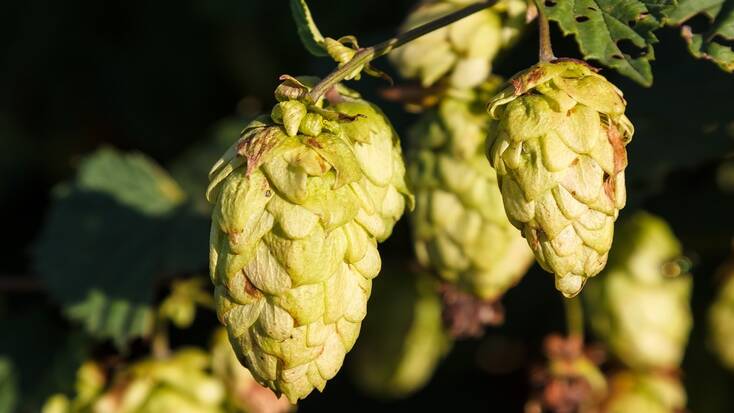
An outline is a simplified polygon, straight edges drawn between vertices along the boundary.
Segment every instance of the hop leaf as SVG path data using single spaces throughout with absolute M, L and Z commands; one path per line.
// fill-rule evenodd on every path
M 594 59 L 645 86 L 650 86 L 653 80 L 650 61 L 654 59 L 653 44 L 657 42 L 654 31 L 662 26 L 662 21 L 651 12 L 659 8 L 659 1 L 634 0 L 622 2 L 611 0 L 578 0 L 570 1 L 545 2 L 544 9 L 550 19 L 557 21 L 564 34 L 574 34 L 585 59 Z
M 52 296 L 62 303 L 68 316 L 84 324 L 87 331 L 100 338 L 112 338 L 120 347 L 131 338 L 147 334 L 151 326 L 152 314 L 150 307 L 152 287 L 157 275 L 198 270 L 206 265 L 206 256 L 196 252 L 203 250 L 199 240 L 206 236 L 206 220 L 188 209 L 183 193 L 173 179 L 152 161 L 139 154 L 123 154 L 112 149 L 102 149 L 82 162 L 75 182 L 59 188 L 47 223 L 36 247 L 35 266 Z
M 734 72 L 734 52 L 730 42 L 734 37 L 734 2 L 725 0 L 706 1 L 696 0 L 680 0 L 677 6 L 670 6 L 665 9 L 669 24 L 682 26 L 681 33 L 687 43 L 690 53 L 697 58 L 712 61 L 723 70 L 730 73 Z M 711 23 L 708 31 L 704 33 L 695 33 L 692 28 L 683 24 L 693 17 L 700 14 L 705 15 Z

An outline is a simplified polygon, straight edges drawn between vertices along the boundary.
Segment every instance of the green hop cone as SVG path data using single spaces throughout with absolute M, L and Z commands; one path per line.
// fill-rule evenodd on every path
M 194 413 L 223 413 L 225 390 L 221 382 L 209 374 L 210 358 L 208 354 L 196 348 L 184 348 L 166 358 L 158 359 L 152 358 L 138 362 L 118 374 L 111 388 L 95 402 L 92 410 L 96 413 L 120 413 L 124 412 L 167 413 L 171 412 Z
M 405 169 L 397 135 L 384 115 L 374 106 L 356 97 L 343 96 L 340 103 L 328 107 L 308 106 L 286 97 L 302 95 L 297 89 L 306 87 L 290 78 L 276 90 L 277 104 L 270 118 L 253 122 L 243 131 L 242 138 L 229 149 L 211 171 L 207 198 L 214 204 L 210 246 L 210 272 L 214 285 L 219 319 L 227 328 L 230 340 L 239 358 L 257 380 L 293 402 L 305 397 L 315 388 L 322 390 L 328 380 L 336 375 L 359 333 L 362 320 L 365 316 L 372 278 L 378 275 L 381 263 L 376 243 L 386 239 L 408 203 L 413 203 L 404 179 Z
M 211 350 L 212 368 L 214 376 L 220 379 L 225 385 L 228 402 L 233 411 L 240 411 L 248 413 L 283 413 L 291 411 L 293 407 L 285 397 L 278 398 L 270 389 L 263 387 L 256 382 L 252 375 L 239 361 L 228 339 L 225 328 L 220 328 L 215 331 Z
M 604 405 L 603 412 L 608 413 L 629 413 L 633 412 L 656 413 L 672 413 L 685 411 L 686 395 L 685 390 L 679 380 L 673 377 L 658 374 L 642 373 L 627 371 L 615 373 L 609 380 L 610 388 L 610 395 Z
M 380 282 L 376 284 L 373 297 L 369 305 L 369 314 L 365 322 L 362 337 L 352 357 L 351 371 L 354 380 L 364 392 L 380 398 L 395 398 L 406 397 L 422 388 L 431 377 L 438 363 L 450 347 L 450 342 L 443 328 L 441 313 L 442 309 L 441 300 L 437 293 L 435 281 L 425 274 L 415 274 L 404 268 L 396 267 L 385 271 Z
M 109 387 L 104 388 L 105 382 L 104 376 L 99 366 L 92 363 L 84 363 L 77 373 L 76 397 L 72 400 L 60 395 L 52 396 L 43 407 L 42 413 L 172 413 L 224 413 L 224 388 L 221 382 L 209 374 L 210 359 L 208 354 L 196 348 L 185 348 L 165 358 L 154 358 L 143 360 L 117 372 Z
M 723 364 L 730 369 L 734 369 L 734 265 L 734 261 L 728 261 L 720 270 L 720 274 L 724 281 L 716 299 L 710 307 L 708 316 L 710 340 L 713 349 L 719 357 Z
M 624 113 L 626 103 L 620 91 L 584 62 L 560 58 L 552 63 L 540 63 L 514 76 L 508 83 L 507 87 L 492 99 L 489 105 L 489 113 L 499 121 L 496 127 L 490 129 L 488 143 L 488 157 L 497 172 L 506 212 L 511 222 L 522 231 L 541 266 L 556 276 L 556 288 L 568 298 L 579 293 L 588 278 L 597 274 L 604 268 L 612 241 L 615 221 L 626 200 L 624 169 L 627 164 L 625 145 L 631 140 L 634 129 Z
M 474 87 L 482 83 L 491 71 L 491 64 L 498 52 L 514 43 L 525 23 L 526 2 L 522 0 L 503 0 L 493 6 L 419 38 L 397 49 L 390 54 L 390 59 L 404 78 L 418 78 L 424 87 L 430 86 L 447 75 L 451 85 L 461 89 Z M 404 32 L 467 6 L 475 0 L 428 0 L 422 2 L 409 16 L 400 29 Z
M 681 362 L 692 323 L 692 317 L 689 303 L 692 286 L 692 277 L 686 273 L 685 263 L 681 258 L 681 246 L 668 225 L 661 219 L 646 213 L 637 213 L 620 226 L 607 268 L 600 278 L 591 283 L 584 295 L 594 332 L 605 341 L 614 355 L 631 368 L 643 370 L 652 369 L 674 370 Z
M 484 144 L 489 124 L 484 108 L 483 94 L 494 91 L 500 82 L 499 78 L 494 77 L 478 91 L 455 92 L 442 100 L 437 109 L 425 113 L 419 122 L 411 131 L 411 152 L 408 172 L 416 197 L 416 208 L 411 215 L 415 251 L 422 266 L 433 268 L 445 280 L 453 283 L 483 299 L 496 299 L 520 279 L 532 262 L 533 256 L 521 234 L 507 219 L 494 170 L 487 162 L 484 152 Z

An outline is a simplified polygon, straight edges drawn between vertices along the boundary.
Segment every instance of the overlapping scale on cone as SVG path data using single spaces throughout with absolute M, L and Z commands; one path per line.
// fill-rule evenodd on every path
M 322 390 L 328 380 L 336 375 L 359 333 L 371 288 L 371 280 L 381 271 L 377 242 L 386 239 L 411 199 L 404 181 L 404 166 L 397 135 L 380 110 L 357 97 L 342 96 L 339 103 L 322 107 L 288 99 L 289 92 L 303 86 L 291 78 L 275 91 L 279 101 L 270 117 L 253 122 L 243 131 L 242 138 L 230 148 L 212 169 L 207 197 L 214 205 L 210 247 L 210 270 L 215 289 L 218 316 L 228 331 L 230 340 L 239 358 L 259 382 L 286 396 L 293 403 L 306 396 L 315 388 Z
M 450 347 L 450 341 L 443 329 L 441 301 L 436 289 L 435 280 L 426 274 L 413 273 L 401 266 L 394 264 L 383 272 L 380 281 L 376 285 L 361 339 L 351 357 L 353 378 L 362 390 L 376 397 L 388 399 L 406 397 L 422 388 L 431 378 L 438 363 Z
M 212 368 L 213 375 L 221 380 L 226 389 L 227 403 L 231 411 L 250 413 L 285 413 L 295 409 L 283 395 L 279 398 L 269 389 L 261 386 L 256 382 L 252 375 L 239 361 L 228 340 L 227 333 L 224 328 L 219 328 L 215 332 L 212 342 L 211 352 Z
M 525 23 L 526 2 L 521 0 L 502 0 L 493 6 L 421 37 L 393 51 L 390 55 L 390 59 L 403 77 L 419 79 L 424 87 L 432 85 L 442 78 L 447 76 L 451 86 L 462 89 L 476 87 L 485 80 L 491 71 L 491 64 L 498 52 L 514 43 Z M 428 0 L 420 3 L 403 24 L 400 31 L 404 32 L 470 5 L 475 0 Z
M 468 91 L 455 91 L 443 98 L 438 107 L 425 113 L 410 133 L 411 147 L 408 172 L 416 197 L 416 207 L 411 216 L 416 255 L 423 266 L 434 269 L 444 280 L 451 282 L 483 299 L 496 299 L 519 280 L 532 262 L 534 256 L 519 232 L 507 219 L 494 170 L 487 162 L 485 154 L 485 140 L 490 121 L 487 117 L 484 106 L 488 94 L 492 93 L 502 81 L 494 77 L 481 88 Z
M 624 170 L 627 164 L 625 145 L 632 139 L 633 127 L 624 114 L 626 103 L 620 91 L 584 62 L 567 59 L 559 59 L 551 63 L 540 63 L 514 76 L 503 90 L 491 100 L 488 111 L 498 122 L 497 127 L 490 130 L 487 156 L 497 172 L 506 212 L 511 222 L 522 231 L 541 266 L 556 275 L 556 288 L 569 298 L 578 294 L 588 278 L 597 274 L 604 268 L 612 241 L 615 221 L 626 200 Z
M 612 353 L 626 365 L 639 371 L 660 370 L 672 371 L 677 369 L 682 359 L 692 324 L 690 301 L 692 278 L 681 259 L 681 246 L 668 225 L 661 219 L 649 214 L 640 212 L 624 222 L 619 229 L 607 268 L 599 277 L 591 282 L 584 294 L 593 330 L 609 347 Z

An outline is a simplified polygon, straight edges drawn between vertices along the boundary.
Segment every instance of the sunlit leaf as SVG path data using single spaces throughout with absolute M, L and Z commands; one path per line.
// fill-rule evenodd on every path
M 654 58 L 653 44 L 658 41 L 653 32 L 663 25 L 655 12 L 671 2 L 643 0 L 568 0 L 566 1 L 545 1 L 544 7 L 550 19 L 557 22 L 565 35 L 574 35 L 584 59 L 593 59 L 606 66 L 613 68 L 622 74 L 645 86 L 651 86 L 653 78 L 650 63 Z

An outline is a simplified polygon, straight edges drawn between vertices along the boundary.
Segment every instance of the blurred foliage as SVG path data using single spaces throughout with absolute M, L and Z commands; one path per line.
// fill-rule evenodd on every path
M 0 359 L 0 413 L 12 413 L 17 402 L 17 386 L 15 380 L 15 374 L 12 363 L 5 356 Z
M 99 2 L 8 2 L 0 16 L 0 199 L 7 236 L 0 241 L 1 277 L 16 284 L 42 285 L 42 291 L 0 292 L 0 412 L 35 412 L 51 392 L 71 393 L 78 364 L 92 355 L 100 359 L 119 354 L 110 342 L 124 348 L 124 356 L 137 357 L 144 353 L 153 327 L 153 312 L 173 279 L 206 272 L 206 248 L 209 220 L 203 194 L 210 166 L 235 139 L 248 120 L 273 102 L 272 92 L 280 74 L 325 74 L 334 66 L 326 59 L 314 59 L 302 48 L 286 2 L 222 0 Z M 643 207 L 669 221 L 695 265 L 693 300 L 694 328 L 683 366 L 690 410 L 699 413 L 734 411 L 734 375 L 722 368 L 707 346 L 706 313 L 718 285 L 711 274 L 728 253 L 734 225 L 734 196 L 731 160 L 721 160 L 731 152 L 734 138 L 733 85 L 731 76 L 708 62 L 691 59 L 675 28 L 656 31 L 653 87 L 645 89 L 610 70 L 602 72 L 625 92 L 630 118 L 638 128 L 629 150 L 628 186 L 629 204 L 623 216 Z M 326 387 L 324 395 L 314 395 L 298 405 L 301 412 L 343 409 L 346 402 L 357 411 L 399 411 L 460 406 L 464 410 L 519 411 L 528 395 L 527 370 L 539 355 L 542 336 L 563 329 L 563 310 L 550 278 L 536 267 L 505 298 L 507 324 L 491 330 L 484 340 L 458 342 L 426 387 L 402 401 L 378 401 L 360 393 L 343 373 Z M 356 35 L 365 46 L 391 36 L 414 2 L 410 0 L 386 2 L 310 2 L 311 10 L 325 36 Z M 693 35 L 690 46 L 695 54 L 727 64 L 730 49 L 732 1 L 679 0 L 692 11 L 666 23 L 690 25 Z M 532 31 L 494 68 L 505 77 L 533 63 L 537 57 L 536 35 Z M 387 85 L 369 78 L 356 86 L 367 98 L 381 103 L 401 135 L 415 119 L 395 104 L 379 101 L 377 90 Z M 216 320 L 209 314 L 195 318 L 186 334 L 171 333 L 172 345 L 195 344 L 204 347 Z M 403 260 L 412 253 L 406 221 L 400 223 L 391 239 L 381 248 L 387 260 Z M 650 51 L 645 55 L 626 59 L 644 82 L 654 40 L 642 25 L 632 29 L 645 41 L 634 45 Z M 580 57 L 579 46 L 552 24 L 556 55 Z M 660 1 L 635 1 L 628 4 L 646 4 L 656 19 Z M 578 30 L 583 42 L 582 21 L 561 25 L 566 32 Z M 628 38 L 624 30 L 610 42 Z M 386 70 L 385 59 L 375 65 Z
M 669 24 L 681 25 L 699 14 L 705 16 L 709 23 L 706 28 L 702 30 L 698 27 L 694 28 L 689 25 L 682 26 L 681 34 L 688 44 L 688 48 L 692 55 L 698 58 L 711 61 L 727 72 L 734 72 L 734 52 L 731 42 L 734 38 L 734 0 L 680 0 L 678 5 L 669 12 Z
M 184 193 L 166 172 L 144 156 L 137 154 L 124 155 L 107 147 L 84 159 L 74 182 L 57 188 L 55 202 L 36 248 L 36 269 L 53 297 L 63 304 L 66 314 L 83 324 L 87 331 L 100 338 L 111 338 L 121 347 L 131 338 L 146 334 L 152 326 L 150 307 L 156 281 L 162 276 L 196 271 L 206 266 L 206 244 L 208 223 L 205 217 L 192 212 L 184 201 Z

